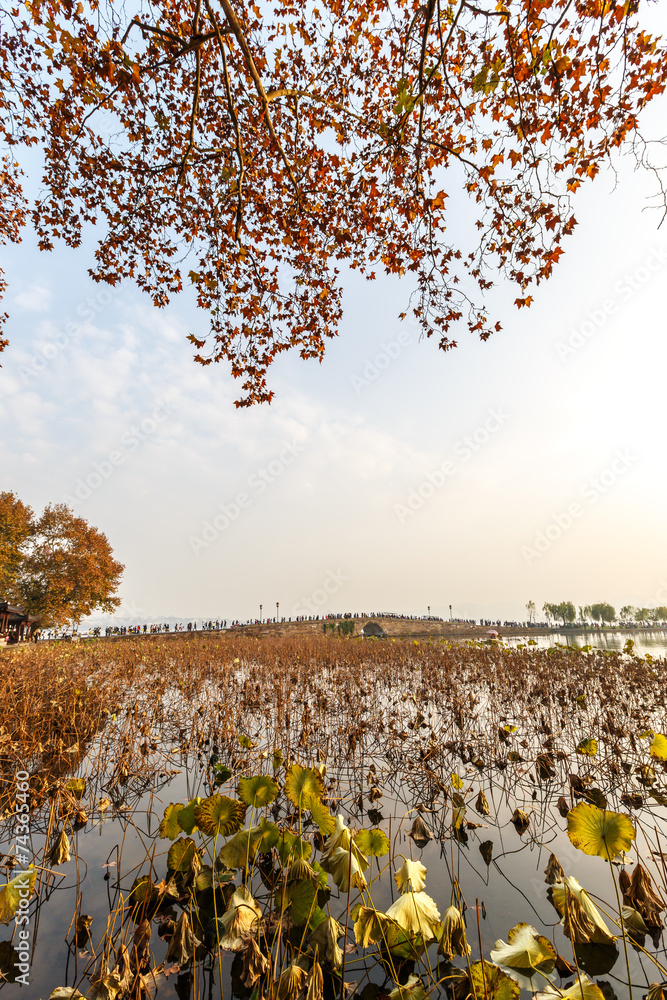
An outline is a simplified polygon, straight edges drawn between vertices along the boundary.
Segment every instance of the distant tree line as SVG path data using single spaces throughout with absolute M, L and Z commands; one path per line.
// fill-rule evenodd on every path
M 561 621 L 563 625 L 570 624 L 578 620 L 582 622 L 591 621 L 603 623 L 611 623 L 617 620 L 641 622 L 650 622 L 667 621 L 667 607 L 663 606 L 654 608 L 623 606 L 618 614 L 613 606 L 606 602 L 601 602 L 576 608 L 572 601 L 564 601 L 559 603 L 545 602 L 542 609 L 548 618 Z M 534 602 L 530 601 L 526 605 L 531 621 L 534 615 L 535 607 Z

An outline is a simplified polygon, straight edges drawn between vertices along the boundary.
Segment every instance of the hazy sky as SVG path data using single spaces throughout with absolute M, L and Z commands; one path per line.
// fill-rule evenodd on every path
M 40 510 L 47 502 L 63 500 L 106 533 L 125 568 L 120 618 L 239 617 L 274 614 L 277 600 L 281 615 L 338 610 L 386 610 L 453 615 L 525 618 L 525 601 L 667 605 L 667 568 L 665 432 L 667 229 L 657 230 L 658 213 L 644 210 L 654 182 L 626 163 L 618 179 L 603 175 L 577 200 L 578 225 L 552 280 L 534 292 L 534 307 L 520 312 L 501 302 L 502 332 L 484 345 L 462 331 L 459 349 L 446 355 L 397 318 L 411 291 L 407 281 L 345 279 L 345 316 L 338 340 L 331 342 L 323 365 L 284 356 L 270 374 L 277 396 L 271 406 L 236 411 L 237 388 L 224 365 L 197 367 L 185 335 L 205 329 L 206 320 L 184 299 L 159 312 L 130 283 L 110 292 L 87 278 L 92 249 L 39 254 L 31 237 L 6 252 L 10 346 L 0 360 L 0 483 Z M 646 126 L 658 136 L 665 101 Z

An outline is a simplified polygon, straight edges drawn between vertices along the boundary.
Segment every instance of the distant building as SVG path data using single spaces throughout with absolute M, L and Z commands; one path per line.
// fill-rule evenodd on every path
M 361 631 L 362 637 L 386 638 L 386 633 L 380 624 L 374 621 L 367 621 Z
M 14 644 L 30 640 L 32 630 L 38 619 L 31 616 L 20 608 L 11 605 L 7 602 L 0 601 L 0 642 L 7 644 Z

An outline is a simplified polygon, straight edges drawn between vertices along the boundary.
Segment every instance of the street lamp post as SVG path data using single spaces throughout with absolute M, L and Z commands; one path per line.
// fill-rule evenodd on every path
M 452 620 L 452 606 L 451 604 L 449 605 L 450 621 Z
M 280 622 L 279 621 L 279 602 L 276 602 L 276 623 Z
M 259 620 L 260 618 L 260 624 L 262 621 L 262 614 L 263 606 L 261 603 L 259 607 L 260 613 Z
M 428 616 L 430 619 L 430 606 L 428 606 L 427 609 Z

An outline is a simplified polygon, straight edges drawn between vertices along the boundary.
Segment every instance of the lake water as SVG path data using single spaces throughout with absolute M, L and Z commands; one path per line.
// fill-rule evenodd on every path
M 598 649 L 622 651 L 628 639 L 634 640 L 634 654 L 644 656 L 648 654 L 654 657 L 667 657 L 667 632 L 661 630 L 636 632 L 632 631 L 607 631 L 575 632 L 570 630 L 546 635 L 529 635 L 504 639 L 505 643 L 515 647 L 532 639 L 537 643 L 538 648 L 547 648 L 560 644 L 580 647 L 587 645 Z

